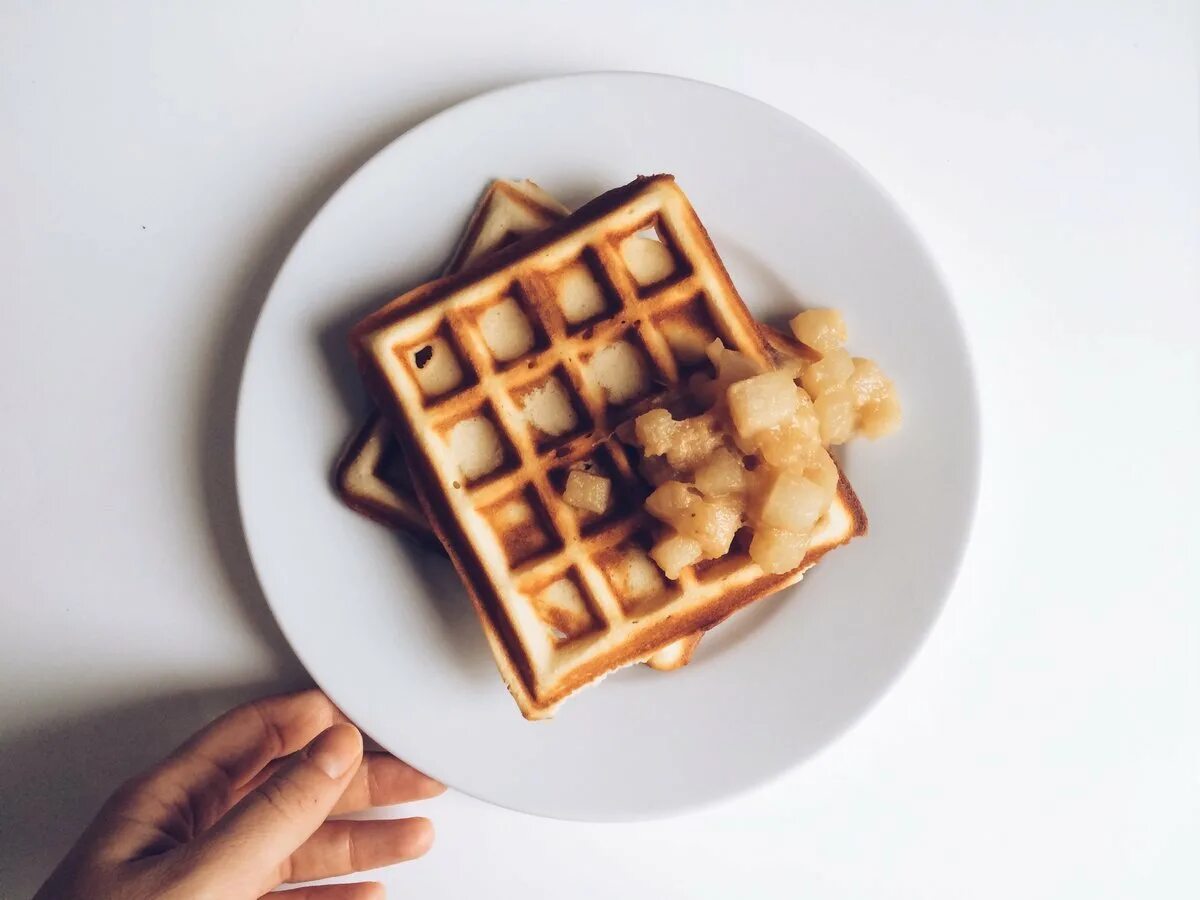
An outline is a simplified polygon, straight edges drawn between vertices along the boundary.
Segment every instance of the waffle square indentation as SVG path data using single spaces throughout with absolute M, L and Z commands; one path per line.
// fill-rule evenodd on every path
M 639 479 L 626 478 L 614 460 L 608 446 L 602 445 L 589 455 L 554 467 L 547 474 L 551 486 L 560 497 L 565 494 L 568 479 L 573 471 L 606 479 L 611 486 L 609 501 L 606 509 L 602 512 L 578 508 L 564 501 L 563 506 L 574 516 L 581 533 L 588 537 L 612 523 L 624 521 L 644 503 L 645 491 Z
M 668 230 L 656 217 L 647 222 L 636 231 L 621 239 L 617 246 L 618 252 L 630 277 L 637 286 L 640 295 L 646 295 L 687 275 L 691 271 L 686 258 L 680 253 Z
M 597 556 L 597 561 L 605 575 L 622 610 L 626 616 L 633 617 L 659 608 L 679 596 L 679 587 L 664 576 L 661 570 L 649 556 L 646 546 L 634 540 L 629 540 L 609 549 Z
M 464 481 L 472 485 L 508 473 L 516 467 L 517 459 L 516 453 L 499 425 L 490 406 L 486 405 L 475 412 L 461 416 L 443 427 L 442 436 L 451 459 L 455 462 Z
M 553 643 L 558 646 L 564 645 L 596 631 L 601 627 L 602 622 L 577 571 L 573 569 L 551 582 L 535 594 L 532 599 L 535 612 L 546 625 Z
M 452 391 L 469 386 L 476 381 L 475 373 L 465 361 L 447 324 L 443 322 L 433 333 L 419 341 L 396 349 L 398 355 L 410 369 L 424 397 L 433 400 Z
M 605 402 L 611 406 L 623 406 L 649 395 L 655 387 L 654 380 L 655 370 L 641 340 L 632 330 L 605 346 L 586 359 L 587 372 L 604 396 Z
M 564 318 L 568 331 L 578 330 L 616 310 L 620 304 L 602 272 L 602 268 L 592 251 L 588 249 L 572 262 L 547 276 L 557 304 Z
M 535 319 L 529 315 L 517 298 L 509 294 L 494 302 L 484 305 L 477 310 L 476 325 L 484 342 L 496 363 L 501 367 L 516 362 L 533 351 L 545 347 L 546 341 Z
M 701 294 L 683 304 L 675 307 L 655 320 L 655 324 L 674 356 L 681 371 L 686 371 L 700 367 L 706 361 L 705 348 L 720 335 L 709 311 L 705 297 Z
M 528 486 L 480 510 L 480 514 L 495 534 L 504 552 L 509 566 L 514 568 L 561 549 L 562 543 L 533 488 Z
M 585 408 L 579 399 L 565 371 L 561 367 L 556 369 L 544 380 L 524 387 L 513 397 L 529 428 L 535 445 L 539 452 L 562 445 L 591 428 L 591 421 Z

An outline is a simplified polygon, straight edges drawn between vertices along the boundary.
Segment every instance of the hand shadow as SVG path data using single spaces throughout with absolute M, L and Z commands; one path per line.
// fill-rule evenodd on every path
M 305 686 L 301 683 L 286 685 L 274 680 L 269 684 L 250 684 L 189 690 L 156 696 L 106 709 L 87 709 L 7 734 L 0 751 L 0 897 L 31 897 L 117 785 L 157 762 L 199 728 L 232 706 L 267 693 Z
M 418 593 L 428 602 L 437 617 L 446 650 L 454 657 L 454 663 L 460 673 L 481 680 L 494 678 L 494 666 L 471 602 L 458 576 L 444 554 L 401 531 L 395 531 L 396 553 L 411 554 L 412 568 L 420 576 L 422 588 Z M 348 298 L 336 314 L 316 329 L 316 339 L 327 364 L 327 372 L 348 409 L 357 411 L 370 405 L 349 350 L 347 336 L 352 325 L 413 285 L 398 285 L 394 289 L 366 291 L 362 296 Z M 330 459 L 329 468 L 331 473 L 336 460 Z M 371 523 L 371 527 L 382 528 L 387 526 Z M 346 515 L 358 515 L 347 508 Z
M 497 82 L 471 79 L 445 89 L 420 106 L 383 123 L 347 149 L 338 163 L 314 179 L 309 190 L 286 201 L 264 226 L 246 265 L 233 277 L 234 288 L 213 312 L 221 319 L 210 358 L 214 362 L 198 388 L 201 410 L 194 439 L 197 503 L 210 525 L 211 543 L 248 626 L 262 636 L 282 672 L 292 675 L 303 670 L 270 612 L 255 574 L 242 530 L 237 498 L 234 447 L 235 417 L 240 380 L 253 330 L 266 296 L 288 252 L 311 219 L 350 175 L 399 135 L 437 111 L 495 86 Z
M 427 101 L 403 114 L 385 120 L 348 147 L 336 163 L 313 178 L 305 191 L 284 201 L 249 240 L 248 261 L 230 274 L 230 292 L 214 300 L 215 340 L 208 354 L 211 364 L 196 388 L 198 410 L 189 471 L 197 472 L 193 496 L 200 515 L 209 522 L 212 548 L 228 581 L 228 593 L 235 599 L 249 628 L 261 635 L 276 660 L 279 674 L 266 683 L 213 687 L 172 693 L 102 709 L 90 709 L 46 719 L 5 734 L 0 757 L 0 898 L 31 896 L 117 785 L 148 767 L 221 712 L 252 697 L 308 686 L 311 682 L 288 645 L 264 601 L 242 533 L 235 481 L 234 428 L 239 383 L 253 330 L 270 287 L 290 249 L 311 219 L 348 177 L 395 138 L 435 112 L 501 84 L 546 74 L 524 71 L 493 79 L 464 78 L 430 95 Z M 472 638 L 483 643 L 476 625 Z M 472 616 L 459 617 L 474 625 Z

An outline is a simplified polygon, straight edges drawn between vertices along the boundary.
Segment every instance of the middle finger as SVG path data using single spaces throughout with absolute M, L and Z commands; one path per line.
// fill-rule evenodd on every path
M 403 819 L 360 821 L 339 820 L 326 822 L 294 852 L 284 866 L 281 879 L 288 882 L 310 881 L 368 870 L 419 857 L 429 849 L 433 840 L 433 824 L 425 817 Z
M 376 752 L 364 754 L 362 763 L 331 813 L 337 815 L 364 810 L 372 807 L 385 806 L 435 797 L 444 792 L 445 786 L 389 754 Z

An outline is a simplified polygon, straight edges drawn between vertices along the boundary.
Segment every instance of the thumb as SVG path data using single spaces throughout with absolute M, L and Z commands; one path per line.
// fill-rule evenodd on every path
M 361 734 L 352 724 L 336 724 L 321 733 L 299 757 L 276 773 L 247 796 L 189 848 L 190 867 L 200 879 L 215 878 L 228 887 L 228 894 L 240 896 L 243 890 L 254 897 L 276 886 L 287 873 L 282 864 L 325 820 L 347 786 L 362 759 L 363 745 Z

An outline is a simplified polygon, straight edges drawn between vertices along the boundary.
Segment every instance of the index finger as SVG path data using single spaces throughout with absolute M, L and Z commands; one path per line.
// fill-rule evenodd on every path
M 101 851 L 117 858 L 129 858 L 147 850 L 182 843 L 209 828 L 238 801 L 272 761 L 296 753 L 332 725 L 348 720 L 323 693 L 316 689 L 259 699 L 232 709 L 201 730 L 150 771 L 123 786 L 107 803 L 102 814 L 111 822 Z
M 287 756 L 305 747 L 318 735 L 334 724 L 348 721 L 327 696 L 316 688 L 301 692 L 267 697 L 249 702 L 226 713 L 204 728 L 173 752 L 164 765 L 183 775 L 196 768 L 216 768 L 224 772 L 234 789 L 244 785 L 272 760 Z
M 274 760 L 296 753 L 332 725 L 348 720 L 320 690 L 312 689 L 296 693 L 261 698 L 230 710 L 190 738 L 136 784 L 135 797 L 148 795 L 175 800 L 186 796 L 193 809 L 198 828 L 202 830 L 222 815 L 264 768 Z

